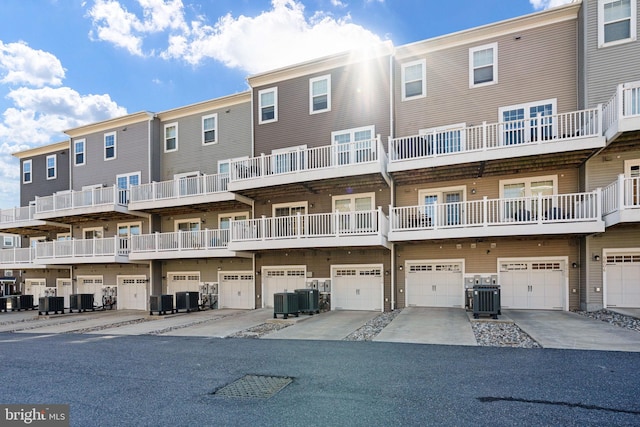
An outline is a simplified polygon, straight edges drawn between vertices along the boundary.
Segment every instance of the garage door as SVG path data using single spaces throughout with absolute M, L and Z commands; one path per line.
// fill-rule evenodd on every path
M 33 301 L 34 305 L 38 305 L 40 297 L 51 296 L 55 295 L 50 295 L 46 286 L 46 279 L 25 279 L 25 295 L 33 295 Z
M 501 304 L 502 308 L 525 309 L 548 309 L 561 310 L 565 308 L 565 291 L 567 287 L 565 275 L 565 262 L 556 260 L 538 260 L 534 261 L 517 261 L 501 262 L 499 281 L 501 289 Z
M 57 292 L 57 296 L 60 296 L 64 298 L 64 307 L 70 307 L 70 299 L 69 295 L 73 294 L 72 289 L 72 283 L 71 279 L 60 279 L 59 277 L 56 281 Z
M 417 262 L 408 262 L 406 269 L 407 273 L 406 280 L 406 305 L 411 306 L 434 307 L 459 307 L 463 306 L 464 300 L 464 294 L 463 271 L 461 262 L 439 262 L 419 261 Z
M 148 279 L 144 276 L 118 276 L 117 281 L 118 285 L 117 292 L 117 305 L 118 309 L 147 310 L 147 303 L 148 299 L 147 288 Z
M 606 255 L 605 275 L 607 307 L 617 307 L 640 308 L 640 283 L 638 279 L 640 276 L 640 253 L 630 253 L 624 254 Z
M 218 298 L 218 308 L 249 309 L 255 309 L 254 276 L 250 270 L 245 272 L 229 272 L 219 273 Z
M 263 307 L 268 308 L 273 308 L 273 297 L 274 293 L 293 292 L 297 289 L 305 288 L 306 276 L 306 267 L 302 266 L 296 267 L 263 267 Z
M 383 311 L 383 288 L 384 284 L 382 270 L 382 266 L 334 266 L 332 269 L 332 309 L 341 310 L 360 310 Z
M 98 306 L 102 306 L 102 300 L 103 276 L 78 276 L 78 284 L 77 293 L 92 294 L 94 295 L 94 305 Z
M 178 292 L 199 292 L 200 288 L 200 272 L 175 272 L 167 274 L 167 294 L 175 295 Z

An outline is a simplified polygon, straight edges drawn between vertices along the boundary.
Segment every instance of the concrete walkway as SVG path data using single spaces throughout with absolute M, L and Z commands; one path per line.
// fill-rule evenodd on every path
M 309 317 L 305 314 L 301 314 L 298 321 L 293 320 L 293 325 L 271 333 L 263 337 L 263 339 L 297 339 L 320 340 L 341 340 L 362 326 L 368 321 L 378 316 L 381 312 L 361 311 L 332 311 L 322 313 Z
M 379 334 L 375 337 L 373 341 L 396 342 L 429 344 L 477 346 L 477 343 L 467 314 L 463 309 L 441 308 L 429 308 L 407 307 Z
M 602 321 L 589 318 L 575 313 L 562 311 L 522 310 L 504 310 L 505 314 L 511 318 L 520 328 L 534 339 L 544 348 L 569 349 L 640 352 L 640 333 L 635 331 L 615 326 Z

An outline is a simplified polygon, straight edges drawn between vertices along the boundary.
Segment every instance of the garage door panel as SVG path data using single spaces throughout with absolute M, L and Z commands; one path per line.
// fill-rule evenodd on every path
M 236 273 L 222 273 L 219 275 L 218 298 L 218 307 L 232 309 L 255 309 L 254 275 L 250 272 L 238 272 Z
M 148 279 L 144 276 L 137 276 L 135 277 L 118 277 L 117 281 L 118 285 L 117 290 L 117 309 L 146 310 L 148 298 L 147 289 Z
M 462 263 L 458 262 L 448 263 L 423 261 L 415 263 L 409 263 L 407 267 L 407 277 L 406 281 L 407 303 L 408 306 L 440 307 L 461 307 L 464 302 L 463 277 Z
M 332 309 L 343 310 L 353 310 L 382 311 L 382 297 L 383 281 L 382 268 L 375 266 L 348 266 L 346 267 L 337 267 L 332 270 Z
M 306 268 L 302 267 L 289 268 L 284 267 L 280 268 L 264 268 L 263 277 L 263 306 L 267 308 L 273 308 L 274 301 L 273 297 L 274 293 L 293 292 L 297 289 L 305 288 L 306 276 Z
M 638 279 L 640 276 L 640 253 L 626 253 L 607 255 L 606 259 L 605 274 L 607 298 L 607 306 L 612 307 L 640 308 L 640 282 Z
M 501 288 L 501 306 L 505 308 L 520 309 L 564 309 L 564 304 L 566 283 L 565 272 L 565 262 L 556 260 L 524 260 L 520 261 L 516 260 L 501 263 L 499 284 Z
M 200 283 L 201 277 L 200 272 L 176 272 L 174 273 L 169 273 L 167 283 L 167 293 L 173 295 L 179 292 L 199 292 L 200 288 Z

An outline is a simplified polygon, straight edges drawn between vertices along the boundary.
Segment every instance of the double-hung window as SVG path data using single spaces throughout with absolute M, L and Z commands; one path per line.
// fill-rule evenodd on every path
M 476 47 L 469 49 L 469 87 L 476 87 L 494 84 L 498 82 L 498 68 L 497 63 L 498 49 L 497 42 L 485 45 Z
M 309 80 L 310 100 L 310 114 L 326 112 L 331 110 L 331 75 L 325 75 L 319 77 L 313 78 Z
M 636 0 L 598 0 L 598 45 L 601 47 L 609 45 L 632 41 L 636 39 Z
M 217 143 L 217 114 L 210 114 L 212 115 L 202 116 L 202 141 L 203 145 L 213 144 Z
M 172 152 L 178 150 L 178 123 L 173 123 L 171 124 L 166 124 L 164 127 L 164 152 Z
M 259 124 L 263 124 L 272 122 L 276 122 L 278 120 L 277 103 L 277 88 L 271 88 L 269 89 L 260 90 L 258 94 L 259 102 Z
M 402 64 L 402 101 L 426 97 L 426 60 L 423 59 Z
M 56 155 L 54 154 L 55 155 L 50 155 L 46 157 L 46 176 L 47 180 L 49 180 L 56 179 L 57 175 L 56 159 Z
M 117 145 L 116 136 L 116 132 L 112 132 L 104 135 L 104 160 L 110 160 L 116 158 L 116 143 Z
M 22 179 L 23 183 L 27 184 L 32 182 L 32 161 L 30 158 L 29 160 L 25 160 L 22 165 Z
M 83 138 L 82 140 L 78 140 L 74 142 L 74 164 L 77 166 L 86 164 L 85 163 L 85 141 Z

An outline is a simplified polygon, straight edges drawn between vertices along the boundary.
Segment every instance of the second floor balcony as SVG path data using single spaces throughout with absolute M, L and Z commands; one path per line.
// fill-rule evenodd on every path
M 35 260 L 42 264 L 81 264 L 104 263 L 129 263 L 130 241 L 129 237 L 110 237 L 108 238 L 84 239 L 75 239 L 46 242 L 38 242 L 35 246 Z
M 444 126 L 412 136 L 389 138 L 389 173 L 466 163 L 542 155 L 601 148 L 605 146 L 605 140 L 602 134 L 602 111 L 599 105 L 597 108 L 553 115 L 537 115 L 533 117 L 495 123 L 483 123 L 479 125 L 458 125 Z
M 618 84 L 615 93 L 609 101 L 604 105 L 603 109 L 604 123 L 603 121 L 604 133 L 608 141 L 615 139 L 620 133 L 640 130 L 640 81 Z
M 61 232 L 68 231 L 68 225 L 61 224 L 53 222 L 41 220 L 35 218 L 35 205 L 26 206 L 0 210 L 0 230 L 7 233 L 17 234 L 38 233 L 45 231 L 57 230 Z
M 35 210 L 34 217 L 37 219 L 56 219 L 69 221 L 69 217 L 88 216 L 98 214 L 111 213 L 119 213 L 126 214 L 130 212 L 127 207 L 129 196 L 129 190 L 112 186 L 110 187 L 97 187 L 78 191 L 74 190 L 65 191 L 56 193 L 50 196 L 40 197 L 36 197 L 35 202 Z
M 621 223 L 640 222 L 640 177 L 626 177 L 622 174 L 618 176 L 617 180 L 606 187 L 602 190 L 603 204 L 603 214 L 605 223 L 607 227 Z
M 445 203 L 391 208 L 389 240 L 393 242 L 459 238 L 474 238 L 523 235 L 576 234 L 592 233 L 605 231 L 602 218 L 600 190 L 595 192 L 516 198 L 489 199 L 485 197 L 481 200 L 450 203 Z
M 246 159 L 238 159 L 230 161 L 230 173 L 229 190 L 238 191 L 297 183 L 372 174 L 379 175 L 389 184 L 389 179 L 387 175 L 387 157 L 381 142 L 380 134 L 376 138 L 352 142 L 338 143 L 332 145 L 312 148 L 298 147 L 289 150 L 284 149 L 277 153 Z
M 214 230 L 184 231 L 138 235 L 132 236 L 129 258 L 133 260 L 141 260 L 187 258 L 233 257 L 239 255 L 228 249 L 230 230 L 226 229 L 216 229 Z
M 377 210 L 296 215 L 279 217 L 264 217 L 248 220 L 232 221 L 229 248 L 238 251 L 325 247 L 353 247 L 376 246 L 390 247 L 387 241 L 389 225 L 388 218 L 379 206 Z
M 37 262 L 35 254 L 35 248 L 31 247 L 26 248 L 9 248 L 0 250 L 0 267 L 4 269 L 46 268 L 45 263 Z

